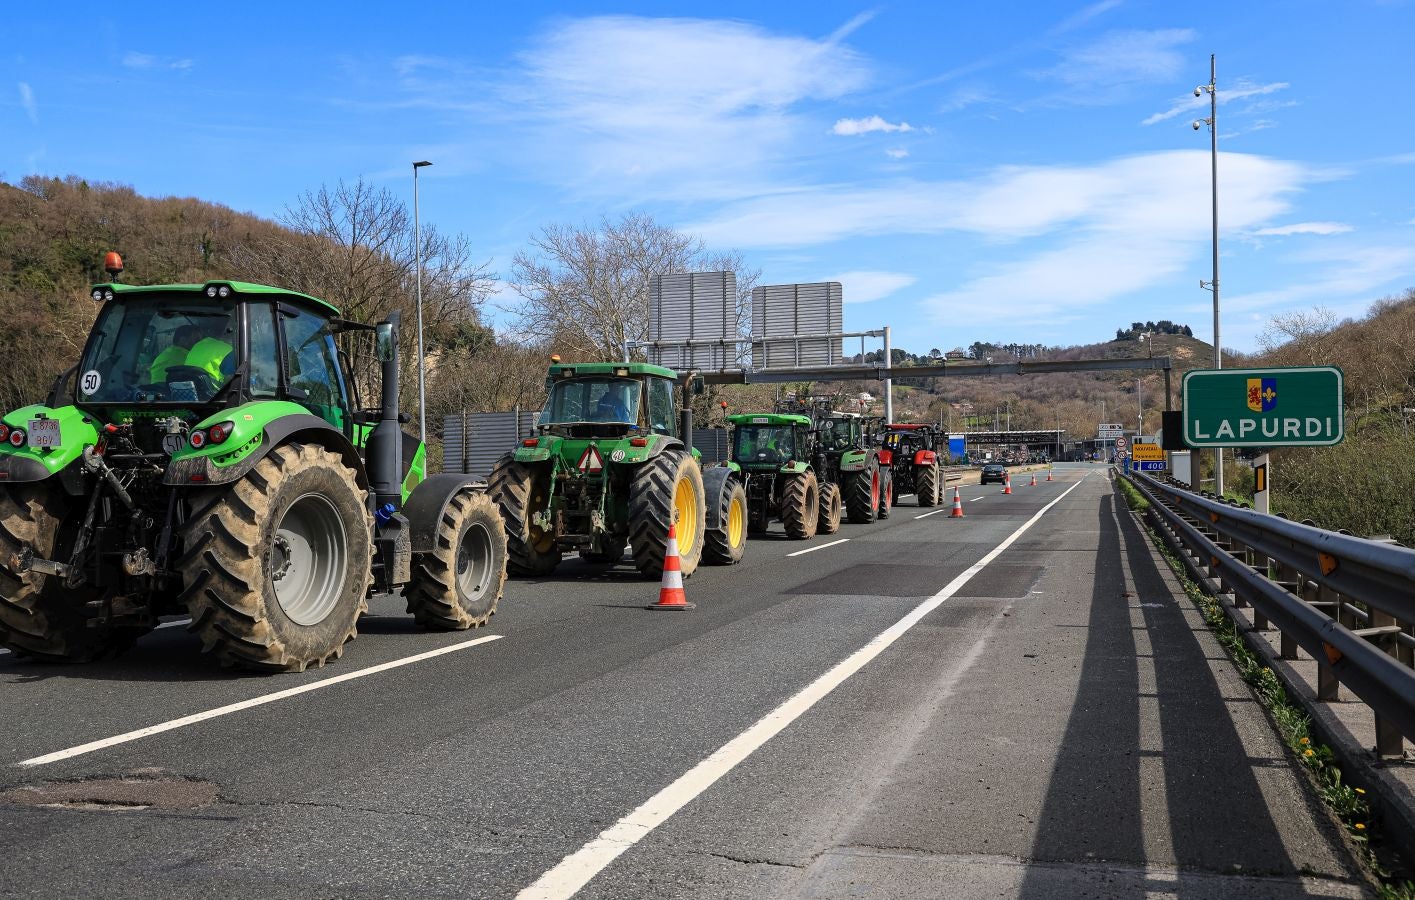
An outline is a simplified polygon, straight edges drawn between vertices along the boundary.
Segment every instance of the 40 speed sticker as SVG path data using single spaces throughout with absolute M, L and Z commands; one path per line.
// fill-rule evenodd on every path
M 96 370 L 89 370 L 82 375 L 79 383 L 80 391 L 86 396 L 91 396 L 99 390 L 102 382 L 101 374 Z
M 620 462 L 625 458 L 625 451 L 621 449 L 612 452 L 611 457 L 611 461 Z

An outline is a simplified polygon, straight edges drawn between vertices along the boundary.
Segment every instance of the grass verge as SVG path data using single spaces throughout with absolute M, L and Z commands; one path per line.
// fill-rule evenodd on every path
M 1143 523 L 1154 545 L 1165 559 L 1181 585 L 1268 714 L 1283 741 L 1304 768 L 1321 799 L 1338 817 L 1369 870 L 1379 881 L 1377 893 L 1384 900 L 1415 900 L 1415 882 L 1395 876 L 1386 865 L 1378 822 L 1373 821 L 1364 789 L 1346 784 L 1331 748 L 1314 740 L 1310 732 L 1311 720 L 1303 709 L 1289 699 L 1278 677 L 1251 649 L 1221 603 L 1189 578 L 1185 567 L 1148 523 Z M 1141 513 L 1151 505 L 1125 478 L 1115 480 L 1131 509 Z

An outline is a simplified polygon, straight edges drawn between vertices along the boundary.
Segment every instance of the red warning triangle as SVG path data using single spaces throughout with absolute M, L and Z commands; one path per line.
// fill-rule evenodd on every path
M 604 466 L 602 457 L 594 445 L 590 445 L 584 452 L 576 465 L 579 470 L 588 474 L 598 474 L 603 471 Z

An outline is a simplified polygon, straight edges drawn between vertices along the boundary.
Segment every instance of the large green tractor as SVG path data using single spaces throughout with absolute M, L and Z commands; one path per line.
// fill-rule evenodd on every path
M 818 443 L 816 469 L 822 480 L 839 485 L 849 522 L 862 524 L 888 518 L 893 494 L 889 467 L 883 464 L 880 450 L 871 434 L 871 420 L 854 413 L 836 411 L 819 415 L 815 420 Z
M 727 418 L 733 426 L 731 461 L 708 471 L 726 468 L 746 483 L 748 530 L 752 533 L 766 533 L 772 520 L 780 520 L 788 537 L 805 540 L 819 533 L 832 534 L 839 530 L 841 519 L 842 501 L 839 486 L 832 482 L 820 483 L 814 465 L 816 442 L 811 419 L 804 414 L 735 414 Z
M 499 503 L 506 530 L 510 570 L 519 574 L 542 575 L 554 571 L 566 551 L 577 551 L 586 561 L 611 564 L 620 560 L 627 545 L 637 568 L 645 576 L 658 577 L 663 570 L 669 527 L 675 523 L 682 573 L 689 576 L 703 559 L 713 565 L 739 562 L 746 542 L 745 501 L 740 482 L 712 471 L 706 480 L 691 444 L 691 411 L 677 412 L 674 395 L 677 372 L 643 363 L 599 363 L 551 364 L 547 380 L 549 394 L 535 434 L 499 461 L 489 478 L 489 494 Z
M 424 476 L 425 448 L 399 426 L 396 312 L 376 327 L 343 320 L 335 307 L 308 295 L 255 284 L 220 281 L 196 285 L 95 285 L 91 296 L 102 306 L 78 365 L 59 378 L 46 402 L 7 413 L 0 425 L 0 642 L 22 656 L 81 663 L 121 651 L 169 614 L 188 614 L 204 649 L 227 665 L 263 671 L 298 671 L 340 657 L 371 594 L 402 591 L 416 622 L 429 629 L 454 630 L 483 625 L 494 611 L 505 577 L 505 539 L 496 507 L 462 475 Z M 380 409 L 362 410 L 335 336 L 348 331 L 373 331 L 382 373 Z M 111 255 L 110 273 L 121 272 L 121 262 Z

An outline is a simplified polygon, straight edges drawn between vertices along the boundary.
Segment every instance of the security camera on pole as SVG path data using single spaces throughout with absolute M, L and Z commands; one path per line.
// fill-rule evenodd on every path
M 1194 88 L 1194 97 L 1200 97 L 1207 91 L 1211 101 L 1211 112 L 1208 118 L 1193 121 L 1193 127 L 1196 131 L 1204 124 L 1208 124 L 1211 134 L 1211 184 L 1212 206 L 1212 280 L 1207 282 L 1200 280 L 1201 288 L 1212 290 L 1213 298 L 1213 348 L 1215 369 L 1222 369 L 1220 330 L 1218 220 L 1217 193 L 1216 56 L 1211 54 L 1211 78 L 1208 84 Z M 1215 448 L 1215 495 L 1220 498 L 1224 496 L 1223 475 L 1223 448 Z

